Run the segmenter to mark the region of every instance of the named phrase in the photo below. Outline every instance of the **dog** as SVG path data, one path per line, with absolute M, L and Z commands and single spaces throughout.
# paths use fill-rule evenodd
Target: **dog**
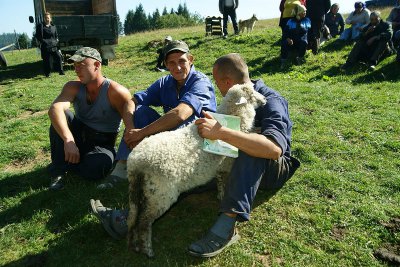
M 245 28 L 247 29 L 247 33 L 251 32 L 253 29 L 256 21 L 259 21 L 254 13 L 253 15 L 250 19 L 244 20 L 239 20 L 239 31 L 243 33 Z

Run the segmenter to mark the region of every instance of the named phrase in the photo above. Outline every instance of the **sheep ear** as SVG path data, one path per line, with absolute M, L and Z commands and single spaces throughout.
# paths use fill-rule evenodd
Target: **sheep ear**
M 239 101 L 234 104 L 236 105 L 239 106 L 237 105 L 242 105 L 247 104 L 247 99 L 243 97 L 240 97 Z

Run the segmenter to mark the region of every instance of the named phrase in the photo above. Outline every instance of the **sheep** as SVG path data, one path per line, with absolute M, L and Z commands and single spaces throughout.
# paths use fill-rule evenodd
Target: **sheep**
M 215 177 L 219 180 L 217 183 L 220 197 L 223 190 L 220 181 L 229 174 L 234 159 L 206 152 L 202 148 L 204 139 L 198 135 L 197 126 L 193 123 L 186 127 L 171 131 L 163 132 L 146 138 L 133 149 L 128 158 L 127 166 L 129 185 L 129 215 L 127 220 L 128 228 L 128 248 L 143 253 L 150 257 L 154 256 L 152 245 L 152 223 L 167 211 L 177 200 L 180 194 L 196 187 L 207 183 Z M 266 103 L 265 97 L 254 90 L 251 84 L 237 85 L 230 88 L 217 110 L 218 113 L 234 115 L 241 118 L 240 130 L 244 132 L 252 131 L 256 108 Z

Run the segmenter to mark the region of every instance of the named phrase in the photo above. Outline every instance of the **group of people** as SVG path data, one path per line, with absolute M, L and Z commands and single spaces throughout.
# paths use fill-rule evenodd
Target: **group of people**
M 339 12 L 339 5 L 335 3 L 331 5 L 330 0 L 282 0 L 280 7 L 281 12 L 280 25 L 282 29 L 281 54 L 281 69 L 286 69 L 290 51 L 294 50 L 296 54 L 295 60 L 298 65 L 302 64 L 306 61 L 304 57 L 307 49 L 311 49 L 314 54 L 318 53 L 322 36 L 328 40 L 338 36 L 340 41 L 354 41 L 355 44 L 346 62 L 340 69 L 346 70 L 359 61 L 363 61 L 368 65 L 369 69 L 374 70 L 379 61 L 385 56 L 397 52 L 400 41 L 400 0 L 398 0 L 396 5 L 391 12 L 386 22 L 382 19 L 379 11 L 370 12 L 363 2 L 355 2 L 354 9 L 345 20 Z M 397 60 L 400 61 L 400 52 L 398 52 Z M 351 26 L 345 29 L 345 23 Z
M 281 95 L 264 84 L 262 80 L 250 80 L 247 64 L 239 54 L 228 54 L 218 58 L 212 68 L 213 77 L 223 97 L 235 84 L 251 84 L 255 90 L 266 97 L 267 103 L 256 110 L 255 127 L 260 130 L 256 133 L 245 133 L 225 128 L 212 118 L 208 111 L 216 112 L 216 102 L 214 86 L 206 75 L 196 70 L 194 66 L 194 59 L 186 43 L 175 39 L 165 47 L 163 60 L 169 74 L 157 80 L 145 90 L 135 93 L 132 98 L 129 90 L 116 82 L 104 77 L 102 73 L 101 56 L 96 49 L 88 47 L 81 48 L 69 59 L 74 62 L 75 72 L 79 80 L 67 82 L 59 95 L 51 105 L 48 113 L 51 121 L 50 133 L 51 153 L 51 190 L 63 189 L 66 172 L 75 172 L 80 176 L 90 180 L 97 180 L 112 178 L 109 182 L 127 179 L 126 160 L 129 153 L 146 137 L 160 132 L 173 130 L 194 123 L 198 126 L 198 132 L 201 137 L 212 139 L 221 139 L 239 148 L 240 152 L 232 168 L 225 192 L 216 221 L 205 236 L 190 245 L 188 249 L 191 255 L 202 257 L 211 257 L 216 255 L 238 239 L 235 229 L 236 222 L 249 220 L 252 205 L 258 189 L 280 189 L 294 173 L 300 163 L 291 154 L 291 141 L 292 123 L 289 116 L 288 103 Z M 121 238 L 127 234 L 126 210 L 114 210 L 104 207 L 100 201 L 91 200 L 92 211 L 100 220 L 104 228 L 112 237 Z M 114 148 L 121 121 L 125 124 L 125 131 L 117 152 Z M 153 107 L 162 107 L 164 112 L 161 116 Z M 74 108 L 74 114 L 70 109 L 71 103 Z

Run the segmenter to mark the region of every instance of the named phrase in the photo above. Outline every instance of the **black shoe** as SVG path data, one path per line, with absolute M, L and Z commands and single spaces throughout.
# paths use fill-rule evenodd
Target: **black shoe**
M 59 72 L 59 75 L 65 75 L 64 71 L 60 71 L 62 72 Z
M 60 190 L 64 188 L 64 184 L 63 183 L 64 177 L 62 175 L 58 175 L 60 176 L 57 176 L 51 179 L 51 182 L 49 188 L 51 190 Z
M 341 66 L 340 69 L 343 70 L 347 70 L 353 65 L 347 62 Z

